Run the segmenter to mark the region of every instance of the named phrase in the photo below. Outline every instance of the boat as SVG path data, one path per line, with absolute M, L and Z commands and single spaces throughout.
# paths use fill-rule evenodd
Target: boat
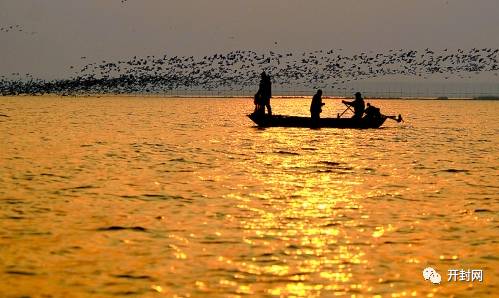
M 253 113 L 253 114 L 246 115 L 256 124 L 260 127 L 284 127 L 319 128 L 347 128 L 360 129 L 377 128 L 381 127 L 388 118 L 401 122 L 402 120 L 401 116 L 397 117 L 393 116 L 380 115 L 380 117 L 364 117 L 360 119 L 350 118 L 321 118 L 318 123 L 313 123 L 310 117 L 291 116 L 283 115 L 257 115 Z

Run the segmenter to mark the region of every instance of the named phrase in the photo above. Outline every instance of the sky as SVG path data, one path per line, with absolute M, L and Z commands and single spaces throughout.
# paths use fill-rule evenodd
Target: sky
M 382 51 L 401 48 L 410 49 L 449 49 L 481 47 L 499 48 L 499 0 L 317 0 L 313 1 L 291 0 L 126 0 L 7 0 L 0 0 L 0 27 L 7 28 L 13 25 L 15 30 L 0 31 L 0 75 L 8 76 L 12 73 L 29 73 L 39 78 L 62 78 L 71 72 L 68 67 L 82 65 L 93 61 L 127 59 L 134 56 L 163 55 L 200 56 L 239 50 L 295 52 L 322 49 L 343 49 L 347 52 L 357 52 L 369 50 Z

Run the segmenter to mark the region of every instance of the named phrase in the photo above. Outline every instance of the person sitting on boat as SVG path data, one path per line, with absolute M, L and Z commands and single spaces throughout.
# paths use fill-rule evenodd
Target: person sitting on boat
M 353 118 L 359 119 L 363 116 L 365 108 L 365 104 L 361 94 L 362 93 L 359 92 L 355 93 L 355 100 L 350 102 L 344 100 L 341 102 L 348 106 L 352 106 L 354 109 L 354 114 Z
M 380 109 L 374 106 L 369 103 L 367 103 L 367 107 L 365 110 L 365 118 L 373 119 L 382 117 L 382 114 L 380 113 Z
M 310 107 L 311 119 L 314 124 L 318 124 L 320 118 L 320 114 L 322 111 L 322 107 L 326 104 L 322 102 L 322 91 L 320 88 L 314 96 L 313 95 L 312 101 Z

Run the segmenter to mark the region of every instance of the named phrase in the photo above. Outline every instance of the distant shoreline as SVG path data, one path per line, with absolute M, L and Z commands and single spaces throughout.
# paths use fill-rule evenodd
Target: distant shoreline
M 32 95 L 22 94 L 24 95 L 0 95 L 0 98 L 15 97 L 23 98 L 26 97 L 51 97 L 74 98 L 84 98 L 93 97 L 97 98 L 106 97 L 110 97 L 151 98 L 201 98 L 225 99 L 236 98 L 247 99 L 251 99 L 253 96 L 217 95 L 178 95 L 156 94 L 84 94 L 86 95 L 78 94 L 73 95 L 71 94 L 54 94 Z M 450 100 L 467 100 L 492 101 L 499 100 L 499 96 L 485 96 L 465 98 L 439 97 L 373 97 L 365 96 L 364 99 L 379 100 L 437 100 L 441 101 Z M 308 99 L 312 98 L 312 95 L 308 96 L 301 96 L 277 95 L 272 97 L 275 99 Z M 323 99 L 345 99 L 352 98 L 354 97 L 334 96 L 323 96 Z

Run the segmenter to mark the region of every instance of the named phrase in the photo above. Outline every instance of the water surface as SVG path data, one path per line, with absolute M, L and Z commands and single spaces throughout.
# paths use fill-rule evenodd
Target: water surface
M 178 99 L 117 97 L 85 98 L 32 97 L 4 98 L 0 101 L 0 123 L 0 297 L 131 297 L 280 296 L 393 296 L 460 296 L 490 297 L 499 291 L 498 257 L 499 147 L 499 101 L 421 101 L 387 100 L 370 101 L 388 114 L 402 114 L 407 121 L 401 124 L 388 120 L 381 129 L 364 130 L 271 128 L 258 130 L 244 115 L 252 110 L 251 99 Z M 309 99 L 274 99 L 273 113 L 308 115 Z M 447 282 L 447 269 L 483 269 L 485 277 L 484 283 Z M 423 280 L 421 271 L 431 265 L 441 273 L 444 282 L 438 286 Z M 326 100 L 322 117 L 344 111 L 338 100 Z

